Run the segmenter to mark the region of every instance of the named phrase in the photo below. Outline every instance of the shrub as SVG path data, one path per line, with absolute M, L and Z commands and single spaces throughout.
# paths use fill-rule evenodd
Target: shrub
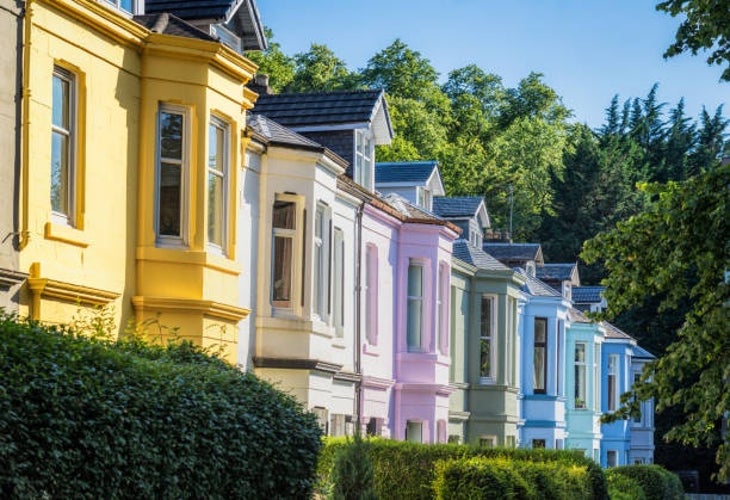
M 333 472 L 334 491 L 332 496 L 337 500 L 368 500 L 376 498 L 374 493 L 373 482 L 373 467 L 368 452 L 368 444 L 359 434 L 355 434 L 353 441 L 346 446 L 338 448 L 335 456 Z
M 640 484 L 634 479 L 617 471 L 613 468 L 609 468 L 605 473 L 608 485 L 609 496 L 611 500 L 645 500 L 646 496 Z
M 639 484 L 648 500 L 677 499 L 683 498 L 684 494 L 680 480 L 676 475 L 657 465 L 630 465 L 612 468 L 613 473 L 621 474 L 634 480 Z
M 571 488 L 580 483 L 580 491 L 584 492 L 587 498 L 603 499 L 608 498 L 608 489 L 602 469 L 594 462 L 577 451 L 517 449 L 507 448 L 490 448 L 449 444 L 426 445 L 382 439 L 370 439 L 368 448 L 374 471 L 374 488 L 377 496 L 385 498 L 389 497 L 393 491 L 398 491 L 400 497 L 412 499 L 429 499 L 435 496 L 433 485 L 436 475 L 436 462 L 475 457 L 490 458 L 504 458 L 509 460 L 551 464 L 572 470 L 560 480 L 565 482 L 564 487 Z M 325 492 L 332 488 L 332 472 L 335 450 L 348 444 L 344 439 L 328 439 L 320 455 L 318 466 L 318 484 L 320 491 Z
M 534 498 L 534 491 L 522 477 L 513 469 L 513 464 L 504 459 L 489 459 L 481 457 L 473 457 L 471 458 L 450 460 L 437 462 L 435 468 L 434 490 L 436 498 L 444 500 L 457 499 L 486 498 Z
M 218 498 L 303 498 L 310 494 L 321 434 L 314 415 L 303 412 L 299 404 L 250 374 L 245 374 L 188 343 L 151 347 L 137 341 L 111 341 L 100 338 L 86 339 L 63 327 L 49 327 L 0 314 L 0 497 L 109 498 L 129 497 L 150 498 Z

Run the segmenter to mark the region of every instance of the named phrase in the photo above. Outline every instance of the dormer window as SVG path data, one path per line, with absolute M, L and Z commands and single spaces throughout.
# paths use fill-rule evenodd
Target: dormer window
M 534 277 L 536 276 L 536 272 L 535 263 L 531 261 L 526 263 L 526 274 L 529 276 Z
M 374 143 L 371 131 L 368 129 L 357 129 L 355 135 L 355 162 L 353 176 L 355 181 L 369 191 L 373 191 L 374 177 Z
M 141 14 L 143 9 L 141 6 L 141 0 L 105 0 L 104 4 L 105 3 L 109 4 L 118 10 L 131 15 L 134 14 Z
M 432 209 L 432 195 L 431 190 L 426 187 L 420 187 L 420 185 L 417 189 L 418 193 L 418 197 L 417 202 L 419 206 L 429 211 L 433 210 Z

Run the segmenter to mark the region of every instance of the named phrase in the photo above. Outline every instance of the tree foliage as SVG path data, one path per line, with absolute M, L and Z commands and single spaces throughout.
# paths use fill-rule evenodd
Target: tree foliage
M 686 16 L 675 33 L 675 40 L 664 53 L 664 57 L 672 57 L 689 50 L 694 55 L 701 51 L 709 51 L 707 64 L 725 66 L 721 78 L 726 81 L 730 81 L 730 14 L 730 3 L 726 0 L 709 1 L 705 0 L 666 0 L 658 3 L 655 9 L 669 13 L 673 17 L 680 15 Z
M 675 341 L 669 345 L 665 354 L 654 363 L 633 392 L 638 400 L 655 399 L 657 411 L 679 407 L 686 418 L 675 422 L 665 439 L 692 445 L 713 444 L 717 427 L 730 405 L 730 289 L 727 276 L 730 264 L 730 164 L 711 168 L 683 182 L 671 182 L 665 185 L 646 185 L 642 188 L 655 199 L 645 211 L 617 224 L 615 228 L 599 235 L 586 243 L 583 256 L 589 262 L 602 259 L 609 274 L 604 280 L 610 314 L 616 314 L 643 303 L 649 298 L 659 297 L 658 313 L 674 310 L 685 302 L 689 304 Z M 730 446 L 725 442 L 720 444 L 717 455 L 720 476 L 730 476 Z M 616 416 L 626 416 L 633 410 L 630 403 Z

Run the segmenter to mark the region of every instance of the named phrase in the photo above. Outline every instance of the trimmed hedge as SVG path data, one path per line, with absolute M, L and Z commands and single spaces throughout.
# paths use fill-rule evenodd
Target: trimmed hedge
M 628 465 L 611 468 L 612 474 L 620 474 L 636 481 L 642 489 L 647 500 L 680 499 L 684 498 L 684 493 L 681 481 L 677 475 L 669 471 L 658 465 Z
M 401 498 L 418 499 L 429 499 L 435 497 L 436 462 L 478 457 L 487 458 L 503 458 L 507 460 L 551 464 L 568 468 L 574 467 L 584 470 L 585 478 L 581 491 L 586 491 L 584 498 L 607 499 L 608 495 L 607 485 L 603 471 L 597 464 L 578 451 L 499 448 L 490 448 L 450 444 L 439 444 L 427 445 L 382 439 L 368 439 L 368 450 L 373 465 L 375 494 L 379 497 L 388 498 L 395 490 Z M 318 487 L 321 492 L 331 491 L 334 457 L 338 449 L 348 444 L 344 438 L 326 439 L 325 445 L 321 452 L 317 468 L 319 480 Z M 567 486 L 576 484 L 576 478 L 566 478 Z
M 481 457 L 468 458 L 437 462 L 435 469 L 434 491 L 436 498 L 442 500 L 488 498 L 535 498 L 535 488 L 517 473 L 512 463 L 504 459 L 489 459 Z
M 322 434 L 314 416 L 304 412 L 298 403 L 252 375 L 245 374 L 187 342 L 164 347 L 149 346 L 137 340 L 115 342 L 81 337 L 68 329 L 17 320 L 0 312 L 0 497 L 103 498 L 262 498 L 306 498 L 310 493 Z
M 605 473 L 608 485 L 609 496 L 611 500 L 646 500 L 646 496 L 640 484 L 634 479 L 615 470 L 615 468 L 608 468 Z

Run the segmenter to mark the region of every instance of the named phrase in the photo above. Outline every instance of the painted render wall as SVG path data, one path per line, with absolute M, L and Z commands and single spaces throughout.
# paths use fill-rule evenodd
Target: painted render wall
M 468 349 L 467 334 L 470 323 L 470 306 L 471 278 L 477 269 L 456 259 L 452 259 L 451 294 L 451 311 L 450 352 L 451 356 L 450 383 L 454 391 L 449 398 L 449 423 L 448 434 L 451 441 L 464 443 L 467 435 L 467 423 L 470 416 L 470 411 L 468 395 L 469 383 L 467 363 Z
M 608 400 L 609 396 L 608 391 L 608 367 L 610 355 L 616 355 L 618 360 L 618 376 L 619 398 L 616 404 L 620 404 L 620 395 L 630 390 L 631 353 L 633 352 L 629 340 L 604 339 L 602 351 L 601 406 L 603 413 L 609 413 Z M 603 437 L 601 443 L 601 462 L 602 467 L 607 467 L 607 452 L 611 450 L 617 453 L 617 465 L 626 465 L 630 463 L 629 453 L 631 438 L 631 432 L 630 421 L 622 419 L 608 424 L 601 424 L 601 430 Z
M 19 292 L 24 276 L 19 270 L 17 247 L 19 241 L 16 222 L 18 208 L 16 183 L 19 181 L 20 153 L 19 149 L 20 131 L 19 127 L 22 77 L 22 33 L 23 19 L 21 15 L 20 3 L 12 0 L 0 0 L 0 46 L 4 48 L 0 53 L 0 67 L 6 77 L 0 79 L 0 149 L 3 153 L 3 160 L 0 164 L 0 307 L 12 311 L 16 311 L 19 298 Z
M 527 296 L 521 320 L 522 342 L 522 370 L 521 374 L 522 386 L 522 418 L 524 422 L 520 433 L 522 446 L 531 447 L 534 440 L 544 440 L 546 449 L 559 449 L 564 447 L 566 437 L 565 392 L 566 364 L 566 341 L 565 328 L 569 303 L 560 297 Z M 545 318 L 547 322 L 547 367 L 546 394 L 534 393 L 534 348 L 535 318 Z

